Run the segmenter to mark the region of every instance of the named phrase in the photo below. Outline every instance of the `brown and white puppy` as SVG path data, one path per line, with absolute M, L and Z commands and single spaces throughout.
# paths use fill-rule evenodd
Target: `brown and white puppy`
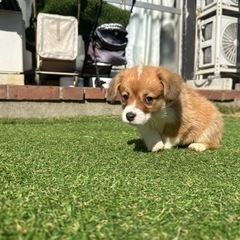
M 123 110 L 122 117 L 123 122 L 136 125 L 149 151 L 155 152 L 165 149 L 169 149 L 175 146 L 188 146 L 190 149 L 201 152 L 207 149 L 214 149 L 219 147 L 223 128 L 223 121 L 220 113 L 212 103 L 200 95 L 192 89 L 188 88 L 180 76 L 170 71 L 163 67 L 143 66 L 135 66 L 137 67 L 128 68 L 118 73 L 111 82 L 108 91 L 108 98 L 113 101 L 116 100 L 118 93 L 120 93 Z

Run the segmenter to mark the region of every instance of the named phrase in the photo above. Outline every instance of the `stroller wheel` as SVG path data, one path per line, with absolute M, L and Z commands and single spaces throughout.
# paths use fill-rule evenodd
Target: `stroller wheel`
M 40 75 L 41 74 L 35 74 L 35 81 L 37 85 L 40 85 L 41 84 Z
M 45 79 L 45 75 L 43 74 L 35 73 L 35 81 L 37 85 L 41 85 L 44 79 Z
M 79 77 L 78 76 L 74 76 L 73 79 L 73 84 L 75 88 L 78 84 L 79 82 Z

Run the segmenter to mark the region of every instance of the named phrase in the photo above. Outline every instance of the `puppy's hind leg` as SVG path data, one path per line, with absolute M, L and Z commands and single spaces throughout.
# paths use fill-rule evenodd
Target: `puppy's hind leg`
M 202 136 L 188 146 L 189 149 L 199 152 L 202 152 L 209 149 L 216 149 L 220 147 L 221 134 L 222 134 L 220 129 L 218 129 L 213 131 L 205 131 L 203 135 L 202 133 Z
M 220 147 L 220 144 L 215 142 L 211 143 L 191 143 L 188 147 L 188 148 L 197 152 L 202 152 L 209 149 L 216 149 Z
M 202 131 L 200 135 L 197 138 L 195 134 L 194 140 L 188 147 L 188 148 L 198 152 L 201 152 L 210 149 L 216 149 L 220 147 L 220 143 L 222 136 L 223 127 L 223 123 L 222 119 L 220 115 L 217 115 L 215 119 L 215 121 L 211 121 L 206 129 Z
M 207 146 L 203 143 L 193 143 L 189 145 L 188 148 L 195 151 L 200 152 L 202 152 L 206 150 L 207 148 Z

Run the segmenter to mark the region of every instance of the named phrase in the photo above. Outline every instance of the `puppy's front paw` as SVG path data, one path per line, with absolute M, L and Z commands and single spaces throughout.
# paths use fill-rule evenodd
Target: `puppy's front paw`
M 189 145 L 188 148 L 195 151 L 200 152 L 205 151 L 207 149 L 205 145 L 202 143 L 193 143 Z
M 152 152 L 156 152 L 160 151 L 164 149 L 164 145 L 162 141 L 161 141 L 157 143 L 156 143 L 152 149 Z

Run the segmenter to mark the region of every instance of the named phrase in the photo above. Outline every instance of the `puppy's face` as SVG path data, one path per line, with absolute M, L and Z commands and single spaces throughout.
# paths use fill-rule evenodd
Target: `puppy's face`
M 148 66 L 140 66 L 126 69 L 116 75 L 116 76 L 112 81 L 109 88 L 108 93 L 109 98 L 113 101 L 116 99 L 118 93 L 120 93 L 123 110 L 122 115 L 122 120 L 127 123 L 135 124 L 139 125 L 144 124 L 151 118 L 153 114 L 165 108 L 167 103 L 177 98 L 180 92 L 182 81 L 179 76 L 169 71 L 164 68 Z

